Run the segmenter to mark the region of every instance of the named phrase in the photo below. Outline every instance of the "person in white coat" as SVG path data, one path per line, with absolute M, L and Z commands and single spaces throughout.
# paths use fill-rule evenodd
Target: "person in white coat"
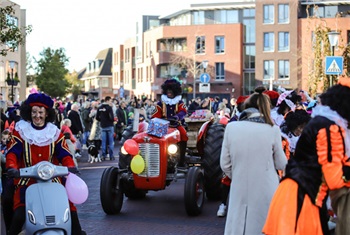
M 225 235 L 251 235 L 262 234 L 262 229 L 264 225 L 272 197 L 279 184 L 279 178 L 277 170 L 284 170 L 287 160 L 282 148 L 281 135 L 280 128 L 273 123 L 270 114 L 270 101 L 268 96 L 263 93 L 265 87 L 257 87 L 254 92 L 245 102 L 245 109 L 240 116 L 238 122 L 231 122 L 226 126 L 220 160 L 220 164 L 223 171 L 231 180 L 231 184 L 225 230 Z

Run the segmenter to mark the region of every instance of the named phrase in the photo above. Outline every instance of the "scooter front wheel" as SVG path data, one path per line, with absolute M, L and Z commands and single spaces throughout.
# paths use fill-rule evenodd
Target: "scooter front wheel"
M 119 213 L 122 207 L 124 194 L 121 186 L 119 168 L 115 167 L 112 167 L 105 169 L 102 175 L 100 185 L 100 198 L 102 207 L 105 213 L 110 215 Z

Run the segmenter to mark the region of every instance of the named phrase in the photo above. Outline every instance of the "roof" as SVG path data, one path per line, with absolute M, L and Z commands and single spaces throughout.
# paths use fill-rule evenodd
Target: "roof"
M 251 8 L 255 8 L 255 0 L 240 0 L 242 1 L 232 2 L 212 3 L 208 3 L 192 4 L 191 3 L 190 8 L 188 8 L 176 11 L 175 12 L 160 16 L 159 19 L 170 19 L 177 16 L 193 11 L 200 10 L 214 10 L 219 9 L 217 10 L 228 9 L 234 9 Z
M 99 61 L 101 62 L 99 65 L 98 69 L 96 69 L 92 71 L 88 71 L 87 68 L 83 69 L 79 71 L 78 76 L 79 79 L 83 79 L 89 77 L 108 76 L 112 76 L 112 70 L 111 72 L 112 64 L 112 58 L 113 48 L 106 48 L 108 49 L 101 50 L 97 55 L 93 61 Z

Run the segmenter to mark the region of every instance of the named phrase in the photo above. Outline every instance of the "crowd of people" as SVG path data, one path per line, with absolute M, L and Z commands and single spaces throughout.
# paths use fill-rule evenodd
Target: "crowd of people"
M 186 105 L 182 100 L 180 83 L 173 79 L 167 80 L 162 86 L 163 94 L 158 102 L 147 98 L 126 100 L 107 96 L 100 100 L 90 100 L 75 102 L 68 100 L 52 99 L 43 93 L 31 93 L 25 101 L 14 103 L 3 101 L 0 93 L 1 126 L 2 204 L 6 228 L 9 234 L 18 234 L 24 221 L 24 203 L 23 195 L 18 188 L 26 189 L 32 182 L 22 182 L 18 177 L 18 169 L 42 160 L 35 157 L 35 151 L 47 152 L 46 157 L 56 164 L 66 165 L 72 172 L 79 172 L 78 163 L 81 156 L 81 150 L 93 145 L 97 148 L 99 156 L 96 160 L 115 160 L 114 145 L 121 144 L 124 129 L 133 124 L 135 108 L 139 111 L 141 121 L 146 122 L 155 117 L 168 119 L 181 133 L 181 160 L 179 166 L 183 166 L 187 139 L 184 117 L 190 116 L 197 110 L 209 110 L 218 122 L 226 125 L 220 160 L 220 165 L 223 171 L 222 186 L 222 200 L 216 216 L 226 217 L 225 234 L 328 234 L 329 210 L 337 211 L 339 220 L 344 212 L 339 207 L 344 205 L 344 193 L 339 196 L 338 190 L 349 187 L 350 173 L 349 152 L 350 146 L 349 123 L 350 117 L 350 82 L 344 77 L 340 82 L 315 99 L 310 98 L 306 91 L 289 90 L 269 91 L 264 87 L 257 87 L 252 95 L 229 99 L 217 97 L 195 98 Z M 84 234 L 80 225 L 75 206 L 71 203 L 73 234 Z M 337 226 L 337 231 L 348 231 L 346 222 L 341 226 Z M 54 152 L 48 149 L 53 142 L 55 146 Z M 332 190 L 333 200 L 328 195 Z M 30 156 L 31 163 L 25 161 Z M 29 146 L 29 151 L 22 151 Z M 219 122 L 224 118 L 226 122 Z

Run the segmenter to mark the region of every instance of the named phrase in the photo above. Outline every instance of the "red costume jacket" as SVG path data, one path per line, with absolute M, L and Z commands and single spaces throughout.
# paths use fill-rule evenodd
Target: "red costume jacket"
M 173 127 L 177 128 L 180 132 L 181 137 L 181 141 L 186 141 L 188 140 L 187 133 L 185 129 L 182 125 L 184 124 L 184 117 L 186 116 L 187 112 L 187 108 L 183 101 L 181 99 L 177 102 L 171 102 L 171 100 L 164 97 L 165 101 L 163 100 L 158 102 L 155 110 L 153 114 L 152 113 L 152 118 L 159 118 L 168 119 L 172 118 L 170 125 L 172 127 Z M 177 99 L 177 97 L 173 98 L 172 100 Z
M 21 120 L 16 125 L 11 138 L 8 144 L 8 152 L 6 158 L 6 168 L 13 168 L 18 169 L 34 165 L 42 161 L 49 161 L 56 165 L 61 164 L 68 167 L 75 167 L 74 162 L 63 134 L 53 123 L 47 123 L 43 129 L 36 129 L 28 122 Z M 17 188 L 14 199 L 15 201 L 14 209 L 24 204 L 24 191 L 20 190 L 23 186 L 27 186 L 36 182 L 32 179 L 21 178 L 13 180 Z

